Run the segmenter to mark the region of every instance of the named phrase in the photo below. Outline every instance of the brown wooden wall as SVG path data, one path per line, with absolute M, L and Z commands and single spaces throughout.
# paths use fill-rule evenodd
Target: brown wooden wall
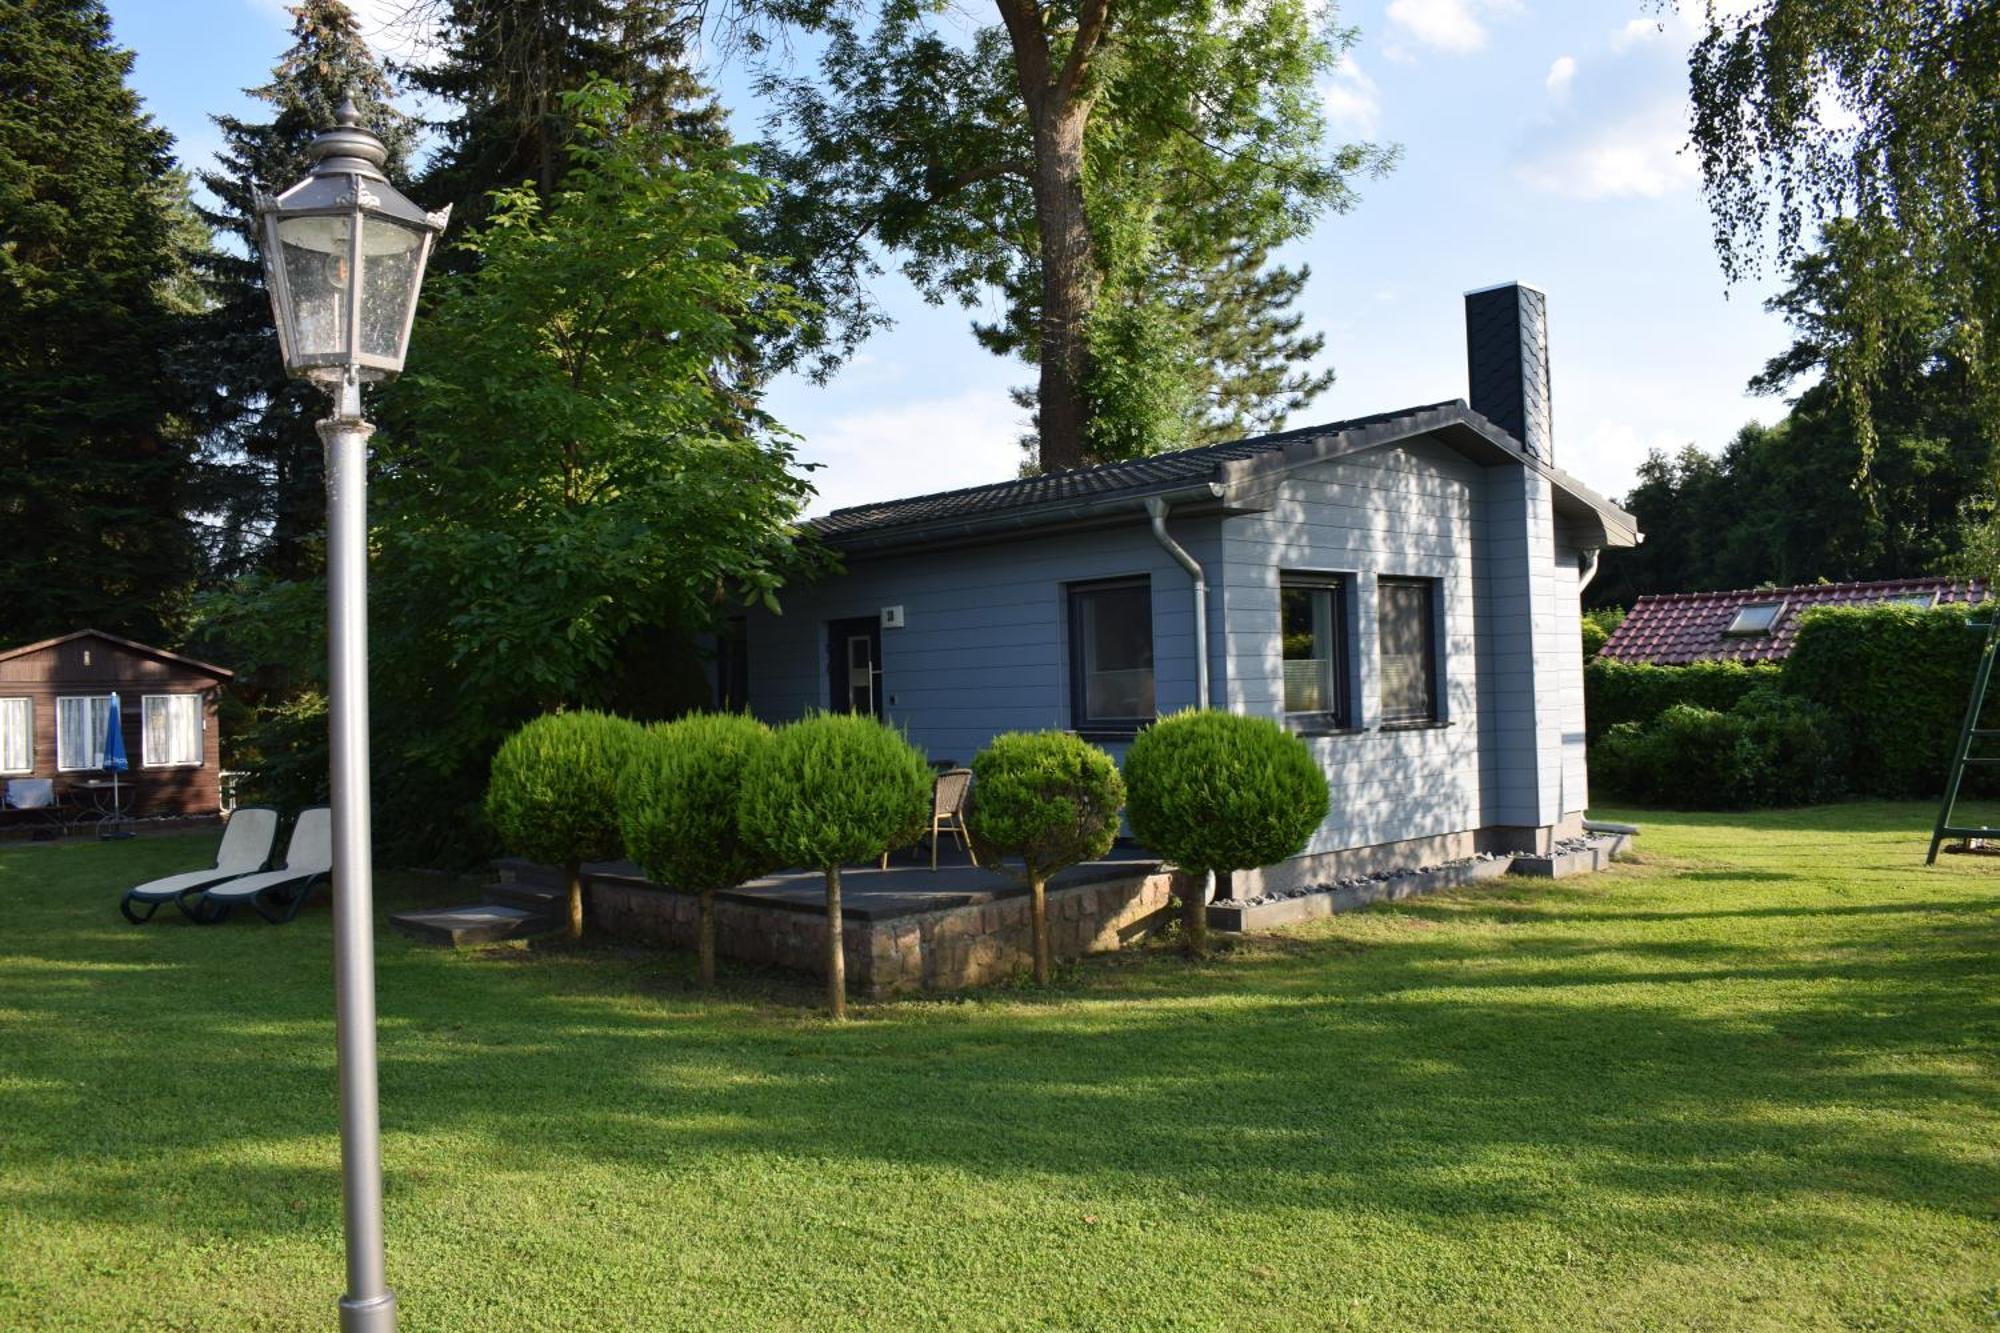
M 95 771 L 59 773 L 57 769 L 56 700 L 62 696 L 120 694 L 122 728 L 130 767 L 118 780 L 127 790 L 123 807 L 132 814 L 171 815 L 213 814 L 220 810 L 220 767 L 217 704 L 222 682 L 215 676 L 184 663 L 139 652 L 109 640 L 87 637 L 58 642 L 35 652 L 0 661 L 0 697 L 29 697 L 33 702 L 33 773 L 0 775 L 0 780 L 21 776 L 54 778 L 59 792 L 69 791 L 74 799 L 89 799 L 74 790 L 76 783 L 108 776 Z M 144 694 L 198 693 L 204 696 L 203 762 L 197 767 L 147 768 L 144 763 L 143 738 Z

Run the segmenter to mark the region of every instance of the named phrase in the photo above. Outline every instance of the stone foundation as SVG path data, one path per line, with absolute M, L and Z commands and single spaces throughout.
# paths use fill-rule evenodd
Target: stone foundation
M 989 901 L 929 912 L 879 916 L 862 909 L 844 909 L 842 916 L 846 975 L 851 993 L 871 998 L 918 992 L 945 992 L 986 985 L 1033 970 L 1033 942 L 1027 889 L 998 890 Z M 1052 955 L 1059 961 L 1122 948 L 1163 925 L 1176 878 L 1171 872 L 1154 872 L 1048 890 L 1047 899 Z M 824 975 L 825 911 L 736 893 L 716 896 L 717 955 Z M 696 940 L 697 898 L 626 876 L 594 875 L 587 880 L 587 908 L 592 928 L 608 937 L 693 949 Z

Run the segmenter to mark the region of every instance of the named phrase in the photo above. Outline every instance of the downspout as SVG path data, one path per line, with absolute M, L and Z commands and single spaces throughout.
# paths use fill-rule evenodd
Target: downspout
M 1210 679 L 1208 641 L 1207 586 L 1203 568 L 1167 531 L 1166 520 L 1170 507 L 1162 497 L 1155 496 L 1145 499 L 1145 508 L 1150 517 L 1151 528 L 1156 541 L 1193 579 L 1197 706 L 1206 711 L 1210 706 Z
M 1579 550 L 1579 573 L 1577 585 L 1580 613 L 1583 593 L 1598 572 L 1602 548 L 1582 546 Z M 1559 762 L 1559 805 L 1558 818 L 1567 813 L 1567 762 Z

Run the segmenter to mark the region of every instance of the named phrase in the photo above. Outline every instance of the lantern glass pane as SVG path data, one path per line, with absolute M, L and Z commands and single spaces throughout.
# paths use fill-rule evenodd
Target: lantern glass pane
M 282 218 L 277 225 L 285 274 L 291 297 L 294 355 L 302 361 L 324 357 L 343 357 L 347 349 L 351 215 Z
M 418 268 L 424 232 L 374 215 L 363 217 L 363 275 L 360 309 L 360 350 L 366 355 L 383 358 L 401 364 L 409 310 L 421 278 Z

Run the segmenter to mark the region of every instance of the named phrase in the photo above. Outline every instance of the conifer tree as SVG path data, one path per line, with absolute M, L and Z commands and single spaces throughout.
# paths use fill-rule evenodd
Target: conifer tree
M 101 0 L 0 0 L 0 403 L 0 643 L 91 626 L 148 640 L 171 639 L 196 572 L 196 550 L 186 515 L 194 459 L 185 413 L 189 395 L 173 360 L 185 290 L 185 182 L 174 172 L 170 136 L 151 120 L 126 82 L 133 56 L 115 45 Z

